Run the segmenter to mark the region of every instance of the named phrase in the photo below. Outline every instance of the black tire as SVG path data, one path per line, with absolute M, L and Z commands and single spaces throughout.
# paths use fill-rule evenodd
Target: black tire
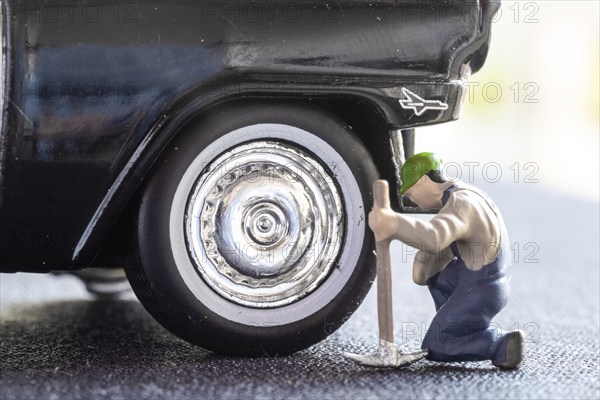
M 205 118 L 173 140 L 158 160 L 143 189 L 133 225 L 130 251 L 126 261 L 127 275 L 137 296 L 152 316 L 173 333 L 188 341 L 221 354 L 248 356 L 288 354 L 305 348 L 322 340 L 341 326 L 358 307 L 373 282 L 375 272 L 374 239 L 366 223 L 366 214 L 372 201 L 371 184 L 379 177 L 369 153 L 345 124 L 318 108 L 281 103 L 277 104 L 255 103 L 226 108 Z M 343 203 L 343 237 L 337 257 L 324 276 L 315 281 L 316 288 L 303 289 L 302 296 L 288 304 L 283 295 L 275 297 L 285 304 L 270 306 L 241 304 L 222 294 L 219 283 L 208 285 L 206 276 L 200 274 L 190 245 L 192 230 L 189 226 L 190 195 L 195 189 L 203 187 L 198 175 L 207 174 L 206 161 L 210 163 L 229 149 L 242 149 L 243 144 L 259 140 L 280 143 L 300 150 L 317 160 L 332 177 Z

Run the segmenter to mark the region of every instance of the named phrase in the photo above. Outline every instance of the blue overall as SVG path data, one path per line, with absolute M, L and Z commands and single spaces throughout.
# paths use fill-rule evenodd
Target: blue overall
M 429 350 L 428 360 L 449 362 L 466 361 L 477 361 L 504 358 L 505 351 L 501 351 L 506 345 L 504 338 L 506 333 L 496 327 L 490 326 L 492 318 L 506 305 L 509 293 L 510 257 L 508 238 L 501 216 L 489 198 L 481 191 L 458 183 L 445 190 L 442 199 L 442 206 L 446 205 L 451 193 L 457 190 L 471 190 L 482 196 L 497 216 L 501 231 L 501 247 L 497 258 L 477 271 L 468 269 L 460 255 L 456 241 L 450 245 L 454 258 L 443 270 L 426 281 L 434 301 L 437 312 L 421 346 Z

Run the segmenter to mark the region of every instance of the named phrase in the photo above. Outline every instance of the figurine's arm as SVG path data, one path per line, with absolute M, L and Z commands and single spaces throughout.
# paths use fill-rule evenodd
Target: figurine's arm
M 424 221 L 402 214 L 394 213 L 395 223 L 395 230 L 391 237 L 418 248 L 422 251 L 432 253 L 438 253 L 443 249 L 447 247 L 453 242 L 462 238 L 469 232 L 469 222 L 472 217 L 470 214 L 472 209 L 465 199 L 452 194 L 444 207 L 440 210 L 436 216 L 429 221 Z
M 469 217 L 464 211 L 468 206 L 452 195 L 444 208 L 429 222 L 423 221 L 394 212 L 390 209 L 376 208 L 369 214 L 369 224 L 377 235 L 377 240 L 397 239 L 420 250 L 416 255 L 413 266 L 413 281 L 420 285 L 426 285 L 426 281 L 444 268 L 452 260 L 453 255 L 448 246 L 452 242 L 461 238 L 468 230 L 468 223 Z

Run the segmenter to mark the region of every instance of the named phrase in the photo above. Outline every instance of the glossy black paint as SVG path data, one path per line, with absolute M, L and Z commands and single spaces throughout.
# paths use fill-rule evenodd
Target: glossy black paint
M 86 267 L 93 261 L 109 231 L 161 150 L 178 130 L 225 102 L 259 98 L 312 101 L 325 104 L 336 99 L 355 99 L 369 105 L 392 128 L 407 128 L 457 119 L 463 92 L 463 79 L 482 66 L 488 48 L 491 18 L 499 3 L 488 1 L 374 1 L 340 0 L 332 2 L 312 1 L 113 1 L 80 2 L 3 0 L 4 84 L 0 146 L 0 271 L 43 271 Z M 425 98 L 448 103 L 448 109 L 417 114 L 399 107 L 402 86 Z

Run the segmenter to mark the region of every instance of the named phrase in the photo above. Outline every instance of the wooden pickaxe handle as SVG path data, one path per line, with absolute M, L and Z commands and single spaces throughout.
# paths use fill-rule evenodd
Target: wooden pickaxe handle
M 390 239 L 376 241 L 377 267 L 377 290 L 378 312 L 379 339 L 394 343 L 393 320 L 392 291 L 391 263 L 390 254 Z M 373 185 L 374 208 L 390 208 L 389 189 L 388 182 L 384 180 L 376 180 Z

